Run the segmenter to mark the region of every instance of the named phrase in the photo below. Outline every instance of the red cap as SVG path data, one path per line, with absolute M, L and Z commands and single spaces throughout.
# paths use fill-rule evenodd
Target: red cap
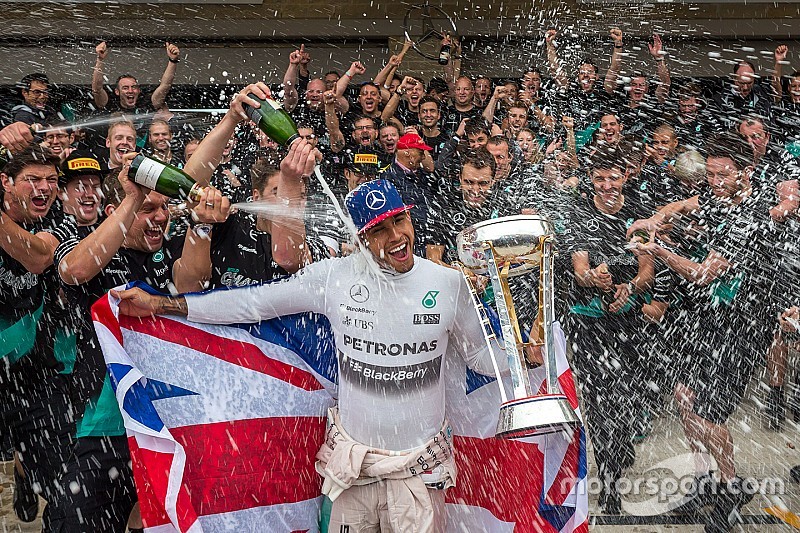
M 409 149 L 418 149 L 428 151 L 432 150 L 432 148 L 424 143 L 421 137 L 414 133 L 407 133 L 400 137 L 398 141 L 396 146 L 398 150 Z

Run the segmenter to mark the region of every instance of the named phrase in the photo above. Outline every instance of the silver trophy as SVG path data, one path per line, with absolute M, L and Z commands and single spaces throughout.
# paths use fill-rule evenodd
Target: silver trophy
M 491 280 L 503 338 L 503 342 L 511 373 L 513 396 L 509 398 L 495 364 L 502 402 L 496 436 L 503 438 L 520 438 L 571 429 L 582 424 L 566 398 L 559 389 L 553 332 L 554 314 L 554 228 L 547 218 L 537 215 L 517 215 L 482 221 L 461 231 L 457 237 L 458 254 L 463 267 L 477 274 L 487 274 Z M 509 278 L 531 272 L 537 269 L 539 273 L 538 313 L 530 342 L 523 341 L 508 283 Z M 523 350 L 530 346 L 542 346 L 546 376 L 546 393 L 538 395 L 531 385 Z M 473 288 L 476 309 L 484 325 L 485 335 L 490 351 L 493 334 L 484 311 Z

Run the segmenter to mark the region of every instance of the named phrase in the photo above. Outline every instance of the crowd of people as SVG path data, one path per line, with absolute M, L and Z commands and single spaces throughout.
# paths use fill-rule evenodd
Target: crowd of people
M 388 244 L 376 257 L 384 269 L 402 272 L 411 254 L 452 269 L 458 261 L 456 235 L 463 229 L 482 220 L 523 213 L 549 217 L 558 241 L 556 314 L 568 335 L 572 365 L 584 402 L 588 433 L 603 486 L 599 504 L 605 514 L 622 512 L 617 482 L 635 460 L 636 446 L 663 402 L 674 401 L 695 459 L 696 484 L 675 512 L 708 509 L 706 531 L 728 531 L 751 496 L 741 488 L 728 421 L 749 390 L 748 385 L 766 366 L 765 424 L 781 432 L 788 407 L 800 416 L 800 398 L 788 393 L 788 354 L 798 343 L 800 228 L 800 71 L 783 76 L 788 49 L 777 45 L 770 76 L 761 78 L 750 61 L 736 62 L 724 88 L 712 93 L 692 80 L 673 87 L 669 55 L 656 34 L 648 44 L 653 72 L 634 72 L 628 65 L 622 31 L 609 32 L 610 66 L 604 77 L 589 57 L 570 73 L 561 55 L 556 30 L 548 30 L 540 65 L 502 80 L 461 75 L 459 41 L 447 42 L 455 52 L 439 76 L 426 80 L 403 73 L 403 55 L 392 55 L 371 81 L 359 60 L 343 72 L 313 72 L 312 52 L 302 47 L 290 53 L 283 82 L 250 84 L 233 98 L 229 110 L 212 128 L 169 111 L 169 94 L 182 55 L 177 45 L 166 43 L 166 66 L 157 89 L 145 98 L 134 75 L 122 74 L 111 87 L 104 84 L 107 43 L 97 45 L 91 95 L 96 114 L 84 123 L 49 107 L 50 84 L 45 73 L 25 75 L 20 84 L 20 100 L 2 131 L 2 210 L 0 214 L 0 425 L 7 459 L 16 459 L 15 512 L 26 522 L 38 513 L 37 493 L 48 502 L 41 517 L 46 531 L 123 531 L 141 528 L 125 430 L 91 320 L 90 305 L 110 289 L 136 279 L 172 295 L 220 287 L 242 287 L 291 275 L 326 258 L 349 255 L 379 228 Z M 366 183 L 383 183 L 382 195 L 401 195 L 390 227 L 365 219 L 355 240 L 314 175 L 316 164 L 340 203 L 353 202 Z M 135 183 L 129 165 L 137 152 L 180 168 L 205 188 L 199 200 L 172 199 Z M 253 98 L 275 98 L 295 121 L 300 138 L 288 147 L 279 146 L 249 121 L 244 106 L 259 106 Z M 530 331 L 536 318 L 537 278 L 520 277 L 511 284 L 520 324 Z M 273 206 L 257 216 L 230 207 L 240 201 Z M 342 415 L 342 423 L 352 428 L 353 413 Z

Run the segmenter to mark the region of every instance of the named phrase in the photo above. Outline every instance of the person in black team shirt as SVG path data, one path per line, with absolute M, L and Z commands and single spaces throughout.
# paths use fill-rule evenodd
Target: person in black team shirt
M 460 190 L 446 203 L 441 203 L 431 208 L 431 236 L 426 247 L 426 257 L 431 261 L 448 266 L 459 260 L 456 245 L 456 236 L 463 229 L 478 222 L 492 218 L 493 207 L 490 202 L 492 188 L 495 181 L 494 175 L 496 170 L 494 158 L 484 147 L 465 158 L 460 178 Z
M 146 140 L 149 123 L 147 116 L 156 110 L 166 107 L 166 98 L 171 88 L 180 58 L 180 49 L 174 44 L 166 43 L 166 51 L 168 62 L 158 86 L 153 92 L 149 102 L 145 103 L 141 102 L 142 91 L 136 78 L 129 74 L 124 74 L 118 77 L 113 92 L 114 98 L 110 99 L 104 87 L 104 63 L 109 53 L 109 49 L 105 41 L 96 46 L 97 57 L 92 76 L 92 93 L 94 102 L 98 109 L 105 110 L 110 113 L 122 112 L 127 116 L 134 115 L 134 121 L 138 137 L 137 142 L 137 147 L 142 148 Z
M 733 441 L 726 422 L 739 404 L 758 362 L 763 359 L 773 338 L 778 312 L 772 300 L 779 286 L 773 286 L 775 275 L 763 257 L 771 257 L 773 231 L 769 211 L 767 188 L 750 180 L 753 169 L 750 148 L 733 133 L 712 135 L 707 144 L 706 177 L 709 187 L 698 195 L 666 206 L 650 218 L 634 222 L 629 229 L 629 234 L 641 229 L 651 231 L 651 236 L 646 244 L 633 238 L 635 253 L 656 256 L 689 284 L 702 318 L 698 333 L 686 337 L 685 341 L 695 360 L 692 374 L 682 381 L 682 400 L 688 408 L 684 429 L 688 438 L 702 444 L 713 456 L 719 467 L 720 482 L 717 490 L 708 490 L 707 484 L 713 483 L 709 474 L 699 475 L 693 491 L 686 498 L 684 509 L 714 505 L 705 528 L 707 532 L 729 531 L 740 519 L 738 510 L 752 498 L 752 493 L 742 490 L 742 481 L 736 474 Z M 677 253 L 652 238 L 683 216 L 703 223 L 702 250 L 693 256 L 685 252 Z
M 0 206 L 0 431 L 9 434 L 27 483 L 38 488 L 43 498 L 51 505 L 56 495 L 55 481 L 69 453 L 73 426 L 72 409 L 68 392 L 69 384 L 62 372 L 68 370 L 68 357 L 57 349 L 60 332 L 56 318 L 58 307 L 58 284 L 52 264 L 53 252 L 59 241 L 53 234 L 63 221 L 60 208 L 52 208 L 57 195 L 59 158 L 45 149 L 34 147 L 16 153 L 0 172 L 2 195 Z M 14 505 L 21 519 L 28 521 L 34 519 L 37 505 L 34 498 L 34 507 Z M 51 506 L 47 505 L 43 518 L 45 526 L 49 523 Z M 11 145 L 16 149 L 24 144 Z
M 633 464 L 634 452 L 632 441 L 636 409 L 638 352 L 633 340 L 637 325 L 637 307 L 633 295 L 645 290 L 652 280 L 653 272 L 652 258 L 637 258 L 626 248 L 625 231 L 628 225 L 642 216 L 639 207 L 622 193 L 626 178 L 626 164 L 617 148 L 601 147 L 592 155 L 589 172 L 594 193 L 578 200 L 573 221 L 576 226 L 569 237 L 575 283 L 570 316 L 572 324 L 569 330 L 575 346 L 574 364 L 577 379 L 587 403 L 587 422 L 602 483 L 599 505 L 608 514 L 620 514 L 621 505 L 617 484 L 624 470 Z
M 251 170 L 253 181 L 252 201 L 265 201 L 276 207 L 280 207 L 288 211 L 278 216 L 250 216 L 240 211 L 221 223 L 215 225 L 212 236 L 211 253 L 212 269 L 210 283 L 211 287 L 225 286 L 234 287 L 258 283 L 293 274 L 306 264 L 328 256 L 324 245 L 307 238 L 304 221 L 301 217 L 305 209 L 305 195 L 303 179 L 312 174 L 318 153 L 310 143 L 302 139 L 292 143 L 279 168 L 265 160 L 258 161 Z

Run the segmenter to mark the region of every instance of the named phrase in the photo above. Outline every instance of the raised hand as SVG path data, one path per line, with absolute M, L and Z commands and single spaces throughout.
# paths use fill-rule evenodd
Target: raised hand
M 301 55 L 300 64 L 306 67 L 310 63 L 312 59 L 309 53 L 305 50 L 304 45 L 305 44 L 301 44 L 300 50 L 299 50 Z
M 272 98 L 271 93 L 267 85 L 262 82 L 248 85 L 247 87 L 235 95 L 231 102 L 230 111 L 239 121 L 248 120 L 249 118 L 244 108 L 245 104 L 255 108 L 260 108 L 260 103 L 247 95 L 252 94 L 261 99 Z
M 171 61 L 175 61 L 179 59 L 180 55 L 180 49 L 175 45 L 166 41 L 166 52 L 168 57 Z
M 224 222 L 228 217 L 230 213 L 230 200 L 226 197 L 217 189 L 213 187 L 205 187 L 197 204 L 192 209 L 192 216 L 197 222 L 211 224 Z
M 289 56 L 289 61 L 290 65 L 300 65 L 302 61 L 303 57 L 303 52 L 298 49 L 292 51 Z
M 335 106 L 337 97 L 334 91 L 326 91 L 323 95 L 323 99 L 325 107 L 331 106 Z
M 363 75 L 366 71 L 366 67 L 359 61 L 354 61 L 349 68 L 353 78 L 358 75 Z
M 661 39 L 658 34 L 653 34 L 653 44 L 648 43 L 649 52 L 653 58 L 658 59 L 664 55 L 663 48 L 663 44 Z
M 106 59 L 109 51 L 107 43 L 103 41 L 96 46 L 95 50 L 97 55 L 97 59 L 102 61 Z
M 555 47 L 555 42 L 557 35 L 557 30 L 551 28 L 546 31 L 545 36 L 545 41 L 547 46 L 550 47 Z
M 623 33 L 622 33 L 621 29 L 617 28 L 612 28 L 610 31 L 610 36 L 615 46 L 622 46 Z
M 779 45 L 775 50 L 774 54 L 776 62 L 785 62 L 787 57 L 788 51 L 788 45 Z
M 23 151 L 33 142 L 34 138 L 30 126 L 23 122 L 15 122 L 0 130 L 0 143 L 13 153 Z

